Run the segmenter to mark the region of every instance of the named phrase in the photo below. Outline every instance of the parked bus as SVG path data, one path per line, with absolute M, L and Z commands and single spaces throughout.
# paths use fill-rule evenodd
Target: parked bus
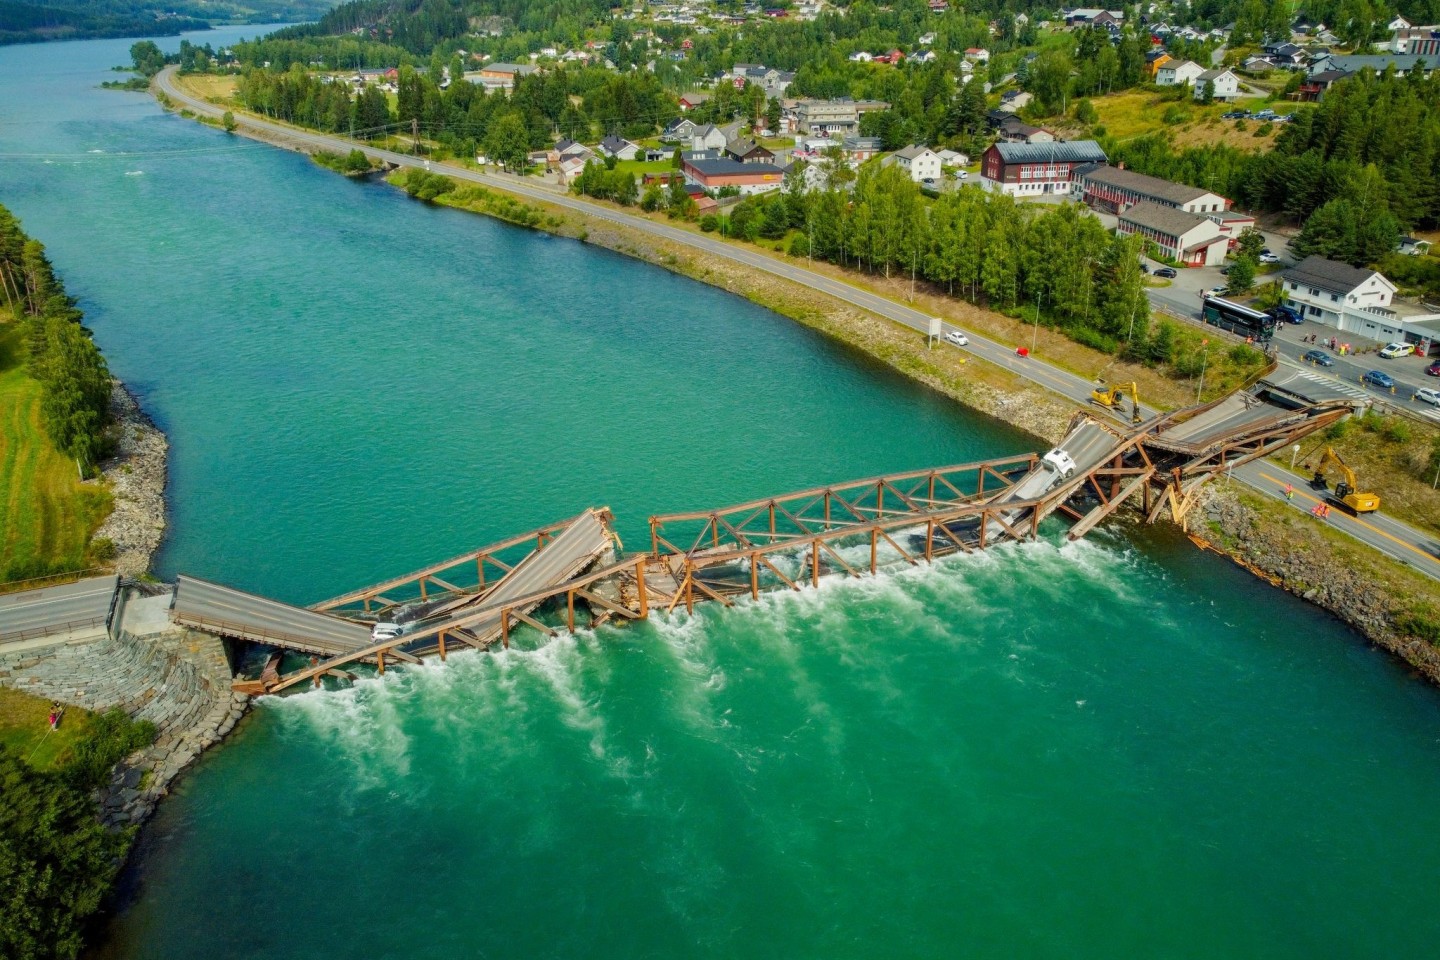
M 1271 341 L 1278 323 L 1273 316 L 1217 297 L 1208 297 L 1203 301 L 1202 316 L 1204 322 L 1244 337 L 1248 337 L 1262 343 Z

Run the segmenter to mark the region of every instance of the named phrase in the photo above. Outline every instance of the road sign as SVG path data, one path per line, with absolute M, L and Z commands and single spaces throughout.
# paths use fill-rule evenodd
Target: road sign
M 933 348 L 934 341 L 941 336 L 943 325 L 942 319 L 937 317 L 932 317 L 929 321 L 928 346 Z

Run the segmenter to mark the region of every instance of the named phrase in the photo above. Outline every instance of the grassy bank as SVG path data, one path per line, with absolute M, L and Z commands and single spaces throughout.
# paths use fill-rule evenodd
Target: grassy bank
M 0 686 L 0 749 L 8 749 L 39 770 L 50 770 L 58 766 L 61 758 L 71 752 L 89 726 L 93 716 L 80 708 L 67 708 L 58 729 L 52 732 L 48 728 L 49 701 Z
M 99 483 L 80 483 L 75 463 L 55 449 L 42 424 L 40 384 L 26 374 L 20 330 L 7 313 L 0 313 L 0 582 L 83 569 L 94 564 L 89 538 L 110 511 L 111 497 Z

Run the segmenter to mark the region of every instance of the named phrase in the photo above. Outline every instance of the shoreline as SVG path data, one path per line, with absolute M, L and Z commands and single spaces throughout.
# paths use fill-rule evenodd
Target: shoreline
M 114 569 L 124 579 L 144 578 L 150 574 L 150 567 L 168 529 L 168 510 L 166 500 L 169 442 L 126 385 L 117 378 L 112 383 L 111 409 L 115 419 L 118 436 L 115 454 L 101 463 L 100 470 L 112 492 L 113 509 L 92 536 L 92 541 L 109 539 L 115 546 Z
M 962 404 L 1050 444 L 1060 437 L 1078 406 L 979 358 L 968 360 L 946 351 L 928 351 L 914 331 L 810 288 L 634 230 L 613 221 L 506 191 L 502 185 L 475 186 L 456 181 L 457 189 L 426 202 L 472 212 L 624 254 L 736 294 L 829 337 Z M 1368 583 L 1388 583 L 1401 573 L 1420 578 L 1402 564 L 1355 542 L 1337 543 L 1303 518 L 1297 526 L 1310 536 L 1291 536 L 1292 518 L 1255 496 L 1242 499 L 1230 492 L 1230 508 L 1200 513 L 1219 543 L 1208 546 L 1273 584 L 1327 611 L 1357 631 L 1366 641 L 1390 653 L 1440 687 L 1440 592 L 1430 580 L 1418 581 L 1412 594 L 1378 598 Z M 298 140 L 241 125 L 241 135 L 307 155 L 314 149 Z M 1417 605 L 1436 630 L 1423 639 L 1404 627 Z M 1360 581 L 1346 565 L 1357 560 L 1379 573 L 1367 583 Z M 1247 552 L 1245 534 L 1260 531 L 1267 546 L 1263 552 Z M 160 103 L 176 113 L 182 110 L 161 93 Z M 1323 579 L 1330 586 L 1321 592 L 1310 585 Z M 387 185 L 402 190 L 387 174 Z M 1212 493 L 1212 504 L 1224 499 Z

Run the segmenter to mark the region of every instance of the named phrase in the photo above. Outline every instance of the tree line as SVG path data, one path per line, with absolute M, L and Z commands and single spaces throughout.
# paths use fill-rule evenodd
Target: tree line
M 1176 150 L 1162 134 L 1120 142 L 1104 141 L 1111 163 L 1123 162 L 1132 169 L 1221 193 L 1241 207 L 1283 214 L 1292 223 L 1306 225 L 1293 245 L 1297 252 L 1318 254 L 1359 265 L 1374 262 L 1395 246 L 1402 229 L 1440 227 L 1440 70 L 1424 78 L 1418 71 L 1403 77 L 1366 70 L 1333 86 L 1316 106 L 1297 110 L 1269 153 L 1246 151 L 1220 144 Z
M 52 769 L 37 769 L 9 747 L 0 744 L 0 872 L 0 955 L 10 960 L 73 960 L 81 954 L 87 920 L 100 909 L 134 833 L 109 830 L 100 823 L 98 806 L 92 795 L 106 784 L 116 763 L 154 741 L 155 727 L 148 721 L 131 722 L 118 708 L 85 721 L 75 718 L 72 723 L 86 722 L 85 732 Z
M 111 378 L 105 360 L 82 324 L 83 316 L 55 274 L 41 243 L 27 236 L 14 216 L 0 205 L 0 302 L 7 306 L 21 324 L 27 370 L 42 386 L 41 410 L 47 433 L 59 451 L 76 460 L 84 471 L 90 471 L 109 449 Z

